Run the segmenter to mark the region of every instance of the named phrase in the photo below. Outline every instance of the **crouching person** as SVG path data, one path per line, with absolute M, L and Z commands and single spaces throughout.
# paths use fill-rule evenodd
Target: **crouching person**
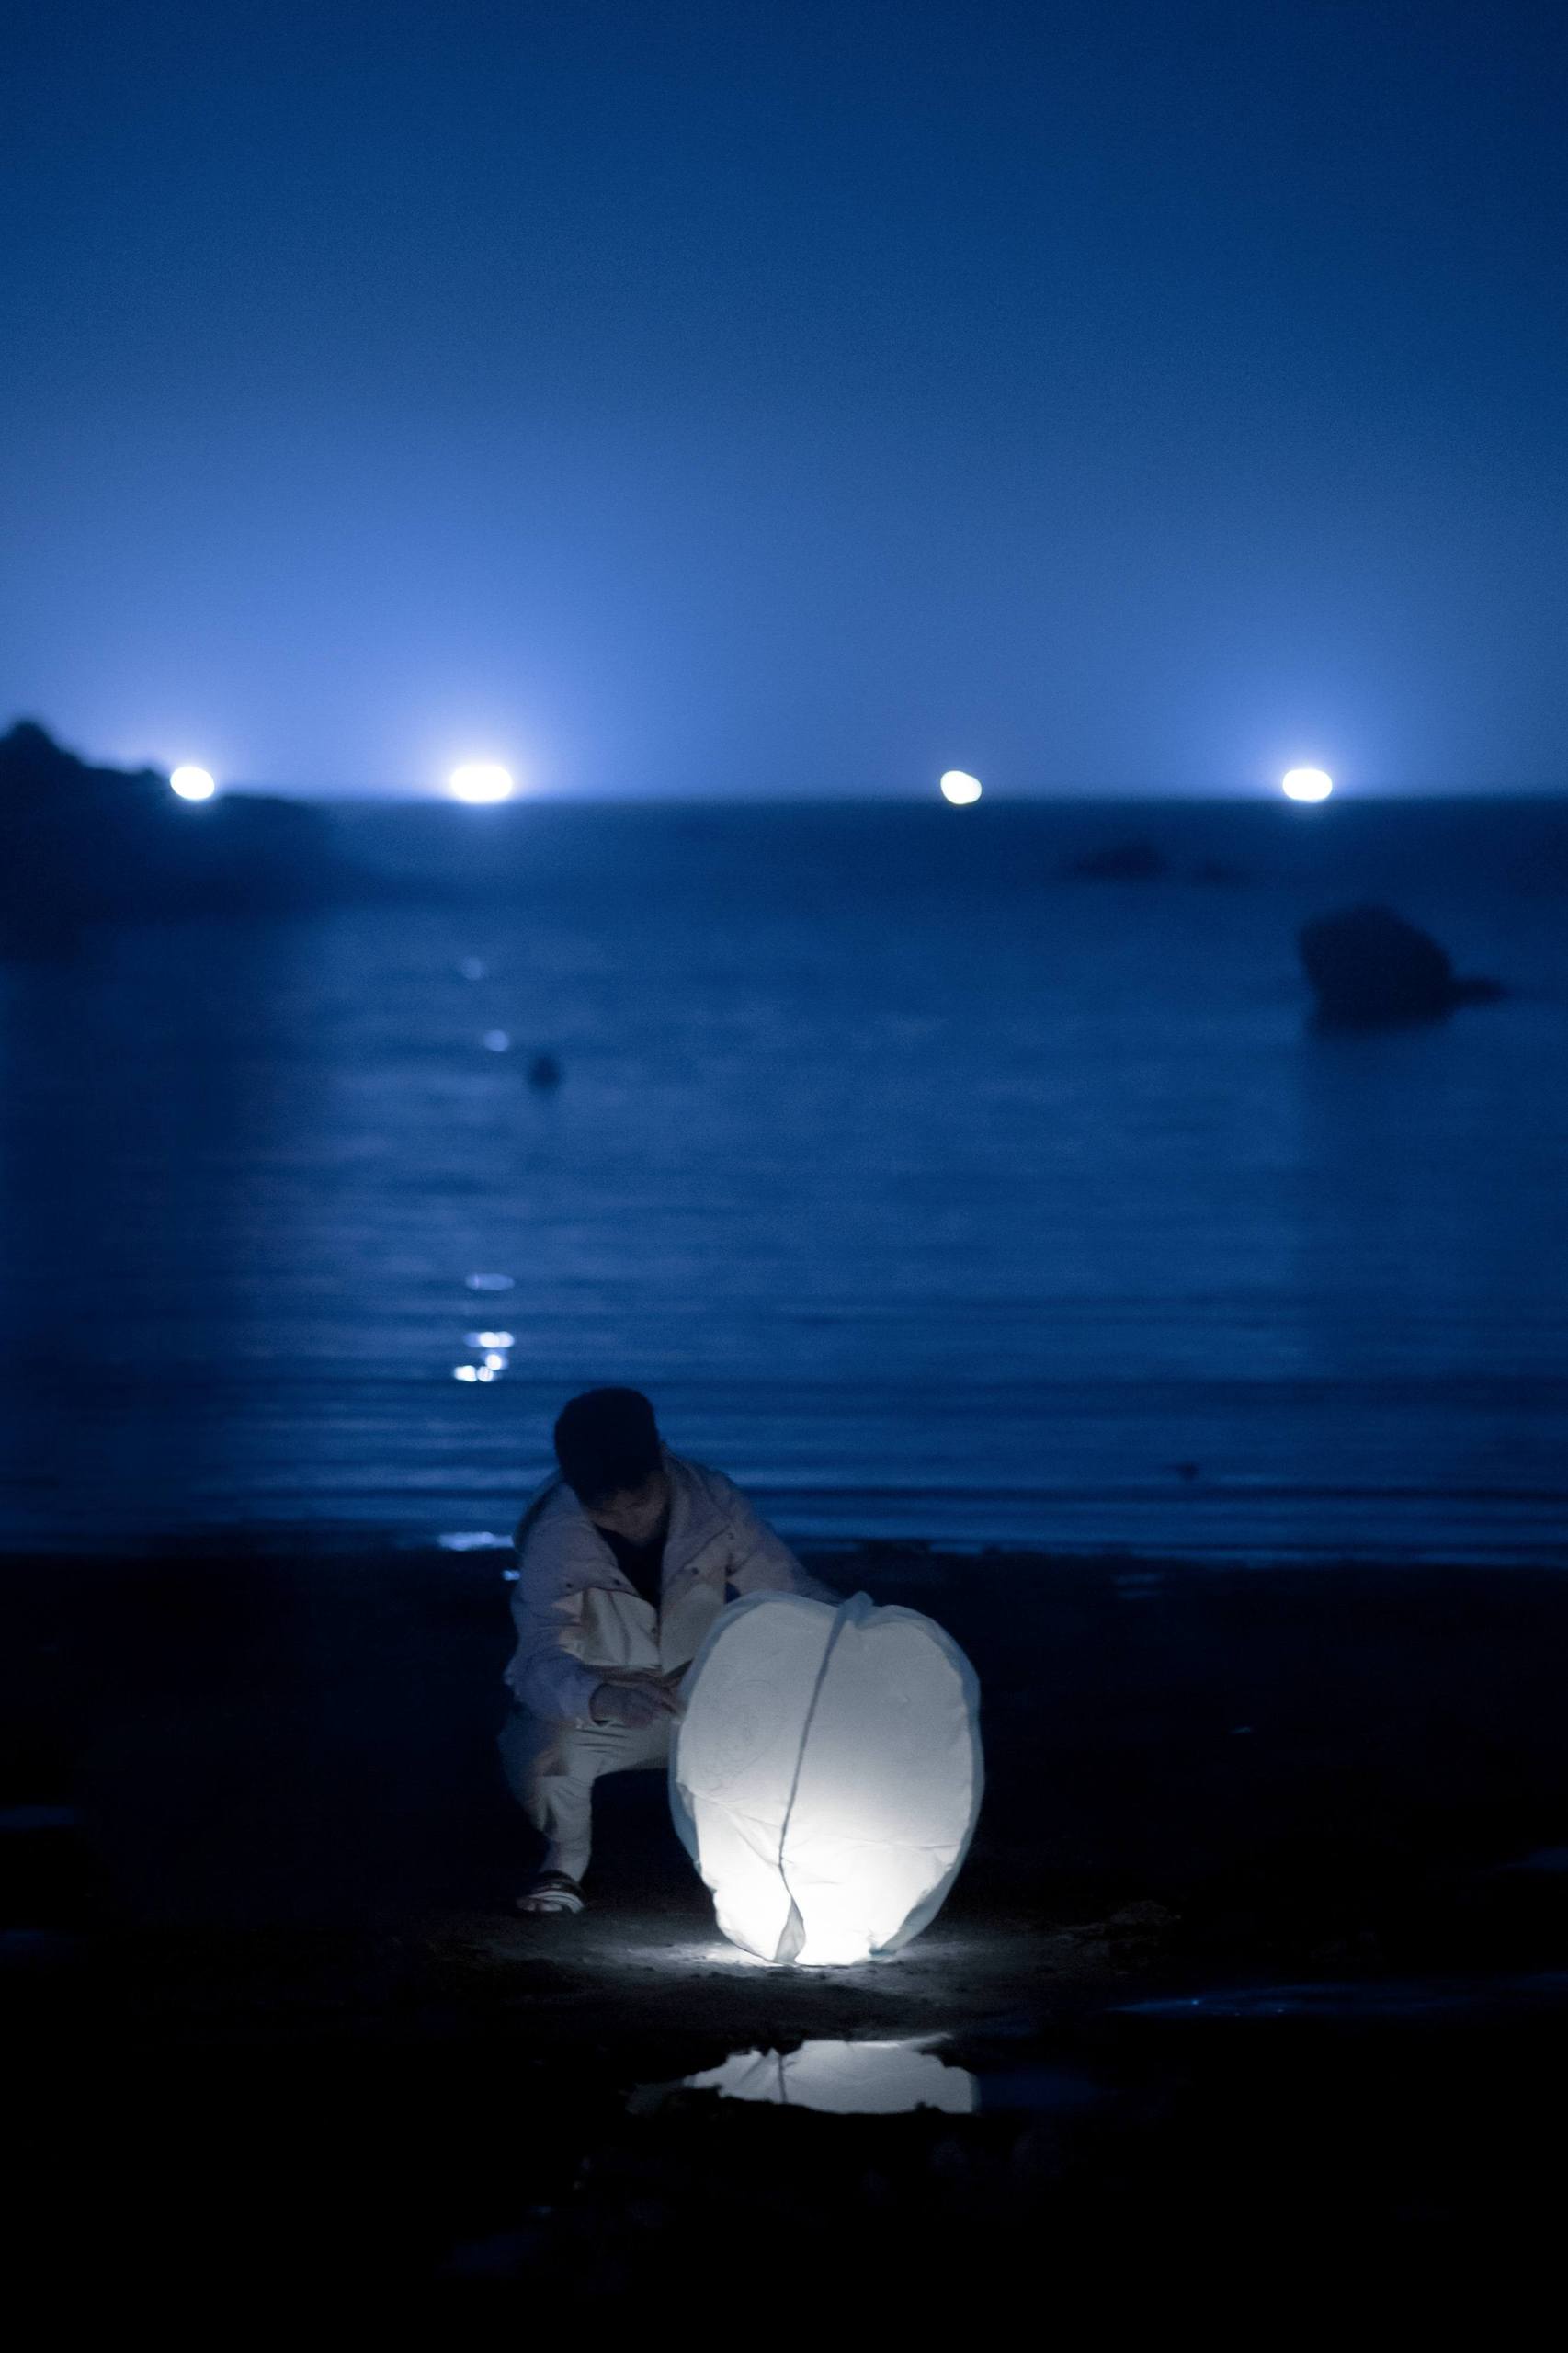
M 676 1457 L 662 1444 L 650 1401 L 634 1389 L 603 1388 L 573 1398 L 555 1423 L 554 1444 L 560 1472 L 530 1499 L 515 1532 L 518 1573 L 511 1593 L 517 1641 L 506 1677 L 515 1702 L 499 1739 L 508 1785 L 546 1843 L 542 1864 L 518 1907 L 534 1914 L 579 1913 L 591 1848 L 593 1783 L 606 1772 L 666 1767 L 673 1720 L 680 1711 L 675 1688 L 728 1597 L 767 1590 L 793 1591 L 836 1599 L 807 1574 L 736 1486 L 721 1473 Z

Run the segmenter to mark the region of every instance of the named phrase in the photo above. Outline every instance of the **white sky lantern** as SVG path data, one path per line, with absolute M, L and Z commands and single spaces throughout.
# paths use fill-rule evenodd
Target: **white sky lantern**
M 1316 767 L 1302 767 L 1290 769 L 1281 779 L 1281 789 L 1286 797 L 1300 802 L 1318 802 L 1327 800 L 1333 790 L 1333 780 L 1327 772 Z
M 501 802 L 510 798 L 515 790 L 514 779 L 506 768 L 495 763 L 468 763 L 454 768 L 448 780 L 448 790 L 454 799 L 472 804 Z
M 170 787 L 176 796 L 187 801 L 198 801 L 211 799 L 216 791 L 215 780 L 210 772 L 199 767 L 183 764 L 172 772 L 169 779 Z
M 670 1790 L 676 1827 L 714 1896 L 718 1927 L 733 1943 L 766 1961 L 810 1966 L 851 1965 L 896 1951 L 933 1919 L 962 1865 L 983 1789 L 977 1680 L 962 1653 L 935 1622 L 908 1609 L 877 1607 L 862 1593 L 839 1607 L 793 1595 L 758 1595 L 733 1604 L 716 1621 L 682 1685 L 685 1706 L 672 1749 Z
M 943 773 L 939 779 L 939 789 L 943 797 L 951 804 L 957 806 L 971 805 L 981 798 L 983 788 L 979 779 L 964 771 L 950 770 Z

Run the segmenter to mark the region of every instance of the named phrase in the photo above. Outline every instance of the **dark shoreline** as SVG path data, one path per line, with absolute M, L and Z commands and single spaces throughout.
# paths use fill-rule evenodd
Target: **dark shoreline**
M 1331 2213 L 1340 2234 L 1502 2233 L 1533 2210 L 1524 2143 L 1568 2080 L 1553 1974 L 1568 1961 L 1568 1718 L 1561 1700 L 1568 1584 L 1549 1570 L 1232 1570 L 1009 1555 L 960 1558 L 893 1546 L 812 1554 L 832 1583 L 931 1611 L 971 1654 L 983 1683 L 989 1795 L 971 1859 L 943 1918 L 899 1963 L 828 1979 L 726 1961 L 651 1776 L 625 1780 L 603 1807 L 592 1911 L 564 1930 L 519 1922 L 509 1909 L 530 1845 L 492 1768 L 506 1618 L 498 1554 L 5 1561 L 8 2007 L 38 2145 L 118 2190 L 123 2262 L 179 2265 L 324 2264 L 351 2280 L 500 2277 L 569 2299 L 585 2265 L 591 2302 L 638 2292 L 637 2248 L 663 2263 L 717 2201 L 733 2225 L 846 2248 L 938 2232 L 949 2255 L 1023 2265 L 1039 2231 L 1066 2232 L 1084 2252 L 1128 2223 L 1176 2245 L 1217 2197 L 1267 2237 Z M 635 2088 L 812 2038 L 937 2036 L 983 2087 L 975 2117 L 819 2118 L 690 2097 L 631 2116 Z M 1318 2016 L 1160 2025 L 1128 2004 L 1257 1985 L 1314 1987 Z M 986 2085 L 1078 2083 L 1070 2094 L 987 2106 Z

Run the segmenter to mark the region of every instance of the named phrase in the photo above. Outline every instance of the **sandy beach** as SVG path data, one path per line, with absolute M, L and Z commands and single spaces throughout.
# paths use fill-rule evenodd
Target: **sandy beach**
M 989 1793 L 971 1860 L 942 1918 L 896 1963 L 834 1973 L 763 1969 L 722 1946 L 653 1776 L 627 1777 L 603 1792 L 591 1909 L 578 1922 L 526 1923 L 511 1910 L 532 1847 L 493 1768 L 506 1609 L 494 1553 L 7 1563 L 6 1952 L 14 2058 L 41 2211 L 75 2231 L 85 2199 L 115 2265 L 172 2281 L 327 2273 L 357 2288 L 490 2279 L 577 2307 L 631 2295 L 648 2253 L 752 2277 L 763 2247 L 912 2296 L 961 2296 L 973 2268 L 1023 2285 L 1048 2235 L 1053 2265 L 1087 2272 L 1124 2238 L 1186 2261 L 1221 2212 L 1249 2261 L 1317 2245 L 1322 2261 L 1536 2245 L 1551 2184 L 1528 2154 L 1568 2084 L 1568 1735 L 1559 1690 L 1568 1593 L 1551 1574 L 1342 1568 L 1297 1573 L 883 1548 L 812 1555 L 820 1575 L 937 1615 L 969 1650 L 983 1680 Z M 961 2110 L 846 2117 L 680 2088 L 734 2056 L 847 2041 L 927 2050 Z

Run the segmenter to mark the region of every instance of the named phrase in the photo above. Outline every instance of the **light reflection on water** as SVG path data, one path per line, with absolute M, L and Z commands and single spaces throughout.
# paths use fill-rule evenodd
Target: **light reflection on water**
M 926 2109 L 955 2114 L 972 2113 L 980 2104 L 975 2078 L 969 2071 L 949 2064 L 917 2042 L 829 2040 L 809 2040 L 789 2052 L 748 2051 L 735 2053 L 718 2067 L 685 2077 L 677 2086 L 646 2086 L 633 2098 L 633 2106 L 646 2112 L 675 2090 L 712 2091 L 723 2098 L 802 2108 L 840 2114 L 890 2114 Z
M 810 2040 L 790 2052 L 750 2049 L 733 2053 L 719 2066 L 665 2084 L 641 2086 L 631 2097 L 632 2112 L 653 2113 L 677 2092 L 713 2092 L 722 2098 L 845 2114 L 893 2114 L 926 2109 L 958 2116 L 996 2109 L 1069 2119 L 1096 2109 L 1111 2096 L 1106 2086 L 1074 2067 L 1017 2062 L 975 2072 L 945 2060 L 929 2046 L 942 2035 L 892 2040 Z

